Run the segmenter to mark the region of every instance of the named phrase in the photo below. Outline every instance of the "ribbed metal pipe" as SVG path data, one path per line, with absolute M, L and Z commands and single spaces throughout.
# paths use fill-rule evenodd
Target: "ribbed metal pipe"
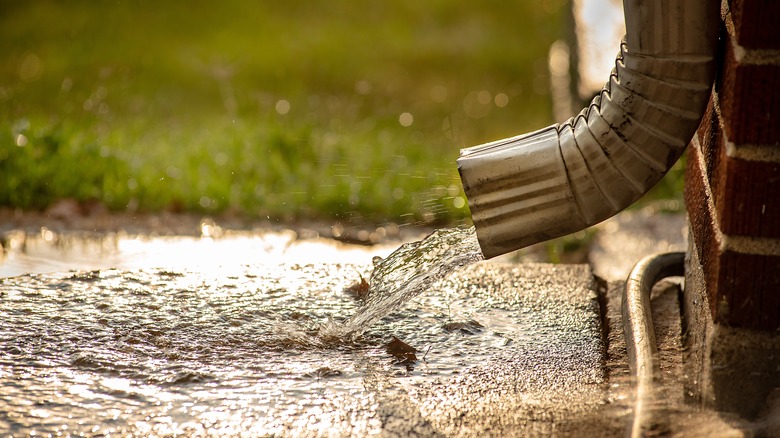
M 576 116 L 565 122 L 531 133 L 461 150 L 458 166 L 483 254 L 489 258 L 536 243 L 575 232 L 615 215 L 635 201 L 656 184 L 680 157 L 699 124 L 709 97 L 713 79 L 719 3 L 711 0 L 670 0 L 652 1 L 624 0 L 627 33 L 621 44 L 615 68 L 600 94 Z

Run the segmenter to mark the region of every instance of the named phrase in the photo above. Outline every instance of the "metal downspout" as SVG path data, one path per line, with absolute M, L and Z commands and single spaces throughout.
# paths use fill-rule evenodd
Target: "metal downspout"
M 719 2 L 711 0 L 623 0 L 627 31 L 612 73 L 600 94 L 574 118 L 535 132 L 462 150 L 457 163 L 484 257 L 489 258 L 536 243 L 582 230 L 618 213 L 635 201 L 655 185 L 680 157 L 699 124 L 709 98 L 714 74 L 714 55 L 717 38 Z

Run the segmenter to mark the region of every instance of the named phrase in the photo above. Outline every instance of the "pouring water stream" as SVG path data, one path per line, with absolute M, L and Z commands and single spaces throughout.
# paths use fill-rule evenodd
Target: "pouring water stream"
M 360 333 L 406 302 L 422 293 L 435 283 L 457 268 L 477 262 L 484 259 L 474 227 L 458 228 L 438 229 L 421 241 L 404 244 L 387 257 L 376 262 L 370 278 L 368 295 L 363 306 L 338 329 L 342 336 L 348 336 Z

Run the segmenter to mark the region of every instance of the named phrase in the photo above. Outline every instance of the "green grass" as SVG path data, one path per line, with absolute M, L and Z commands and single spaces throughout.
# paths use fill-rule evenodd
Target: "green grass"
M 562 0 L 535 2 L 408 0 L 369 3 L 352 0 L 315 0 L 279 2 L 18 1 L 0 0 L 0 206 L 42 210 L 60 198 L 101 202 L 113 211 L 185 211 L 215 214 L 225 212 L 284 220 L 306 219 L 347 221 L 356 225 L 392 221 L 400 223 L 452 223 L 468 217 L 455 164 L 459 148 L 529 131 L 552 123 L 547 85 L 546 55 L 550 44 L 565 34 L 563 15 L 569 3 Z M 414 117 L 407 127 L 398 121 L 405 112 Z M 509 98 L 505 107 L 494 104 L 499 93 Z
M 545 63 L 548 45 L 563 34 L 561 15 L 567 4 L 561 0 L 538 2 L 467 2 L 406 0 L 368 4 L 357 0 L 278 2 L 109 2 L 105 1 L 39 2 L 0 1 L 0 206 L 42 210 L 61 197 L 101 202 L 114 211 L 189 211 L 215 213 L 227 211 L 286 220 L 299 218 L 348 220 L 357 223 L 400 222 L 454 222 L 469 215 L 454 199 L 462 194 L 455 164 L 459 148 L 542 127 L 550 122 Z M 502 93 L 510 99 L 506 107 L 495 106 L 493 97 Z M 398 120 L 402 113 L 412 114 L 413 124 L 404 127 Z M 491 101 L 479 104 L 477 92 L 488 91 Z

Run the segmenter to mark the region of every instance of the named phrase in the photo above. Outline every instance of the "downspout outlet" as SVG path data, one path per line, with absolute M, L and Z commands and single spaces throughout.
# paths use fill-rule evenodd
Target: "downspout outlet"
M 574 118 L 538 131 L 461 150 L 458 167 L 484 257 L 490 258 L 533 244 L 579 231 L 613 216 L 633 203 L 657 183 L 681 156 L 699 124 L 709 99 L 713 79 L 719 8 L 719 4 L 710 0 L 668 0 L 654 1 L 624 0 L 627 33 L 620 46 L 613 71 L 599 95 Z

